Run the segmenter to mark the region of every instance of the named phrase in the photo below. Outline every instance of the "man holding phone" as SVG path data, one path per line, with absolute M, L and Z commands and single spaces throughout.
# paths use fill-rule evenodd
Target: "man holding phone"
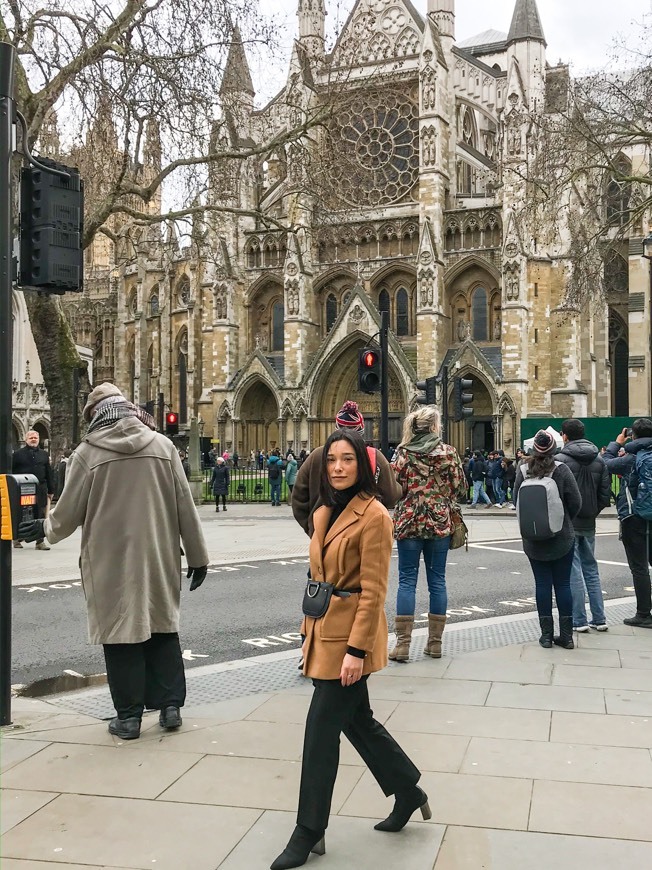
M 621 537 L 633 579 L 636 601 L 636 615 L 623 621 L 627 625 L 652 629 L 652 591 L 649 568 L 652 563 L 652 537 L 650 533 L 650 526 L 652 519 L 652 419 L 642 418 L 635 421 L 631 429 L 623 429 L 614 442 L 609 443 L 603 458 L 610 474 L 621 476 L 622 482 L 617 501 L 617 510 L 621 525 Z

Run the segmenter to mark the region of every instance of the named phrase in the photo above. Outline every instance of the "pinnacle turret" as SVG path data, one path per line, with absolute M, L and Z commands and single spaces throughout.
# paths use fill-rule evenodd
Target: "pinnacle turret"
M 227 58 L 220 90 L 221 96 L 237 93 L 245 93 L 253 97 L 255 92 L 239 26 L 235 25 L 232 32 L 232 39 Z
M 537 6 L 536 0 L 517 0 L 508 37 L 508 43 L 523 40 L 535 40 L 540 41 L 546 44 L 546 42 Z

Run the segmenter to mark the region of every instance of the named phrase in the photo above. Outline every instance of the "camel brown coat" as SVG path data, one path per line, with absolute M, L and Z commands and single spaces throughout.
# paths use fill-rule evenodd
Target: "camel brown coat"
M 299 469 L 294 485 L 292 493 L 291 505 L 295 519 L 310 537 L 313 533 L 313 516 L 315 511 L 322 504 L 319 497 L 323 448 L 321 446 L 314 449 Z M 377 449 L 376 453 L 378 473 L 377 483 L 379 499 L 388 510 L 394 507 L 403 494 L 402 487 L 397 481 L 395 472 L 381 451 Z
M 387 665 L 388 628 L 384 610 L 392 546 L 392 522 L 385 507 L 377 500 L 356 495 L 327 532 L 331 508 L 322 505 L 314 512 L 314 531 L 310 545 L 310 566 L 312 579 L 332 583 L 342 590 L 361 588 L 362 592 L 346 598 L 332 597 L 327 613 L 320 620 L 304 617 L 302 632 L 307 637 L 303 648 L 305 676 L 316 679 L 339 680 L 343 660 L 349 646 L 366 651 L 363 669 L 364 675 L 380 670 Z

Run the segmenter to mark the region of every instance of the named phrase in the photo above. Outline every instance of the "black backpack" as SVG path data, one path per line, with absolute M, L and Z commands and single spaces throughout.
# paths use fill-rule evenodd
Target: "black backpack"
M 269 466 L 269 480 L 277 480 L 281 477 L 280 466 L 280 462 L 276 462 Z
M 583 464 L 579 468 L 576 474 L 576 478 L 582 500 L 582 504 L 577 516 L 579 518 L 594 519 L 601 512 L 598 503 L 597 489 L 594 477 L 590 470 L 590 466 Z

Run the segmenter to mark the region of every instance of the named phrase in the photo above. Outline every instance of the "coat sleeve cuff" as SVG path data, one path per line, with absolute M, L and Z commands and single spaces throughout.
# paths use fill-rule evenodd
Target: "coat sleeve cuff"
M 357 658 L 364 659 L 366 656 L 366 651 L 352 646 L 347 646 L 347 653 Z

